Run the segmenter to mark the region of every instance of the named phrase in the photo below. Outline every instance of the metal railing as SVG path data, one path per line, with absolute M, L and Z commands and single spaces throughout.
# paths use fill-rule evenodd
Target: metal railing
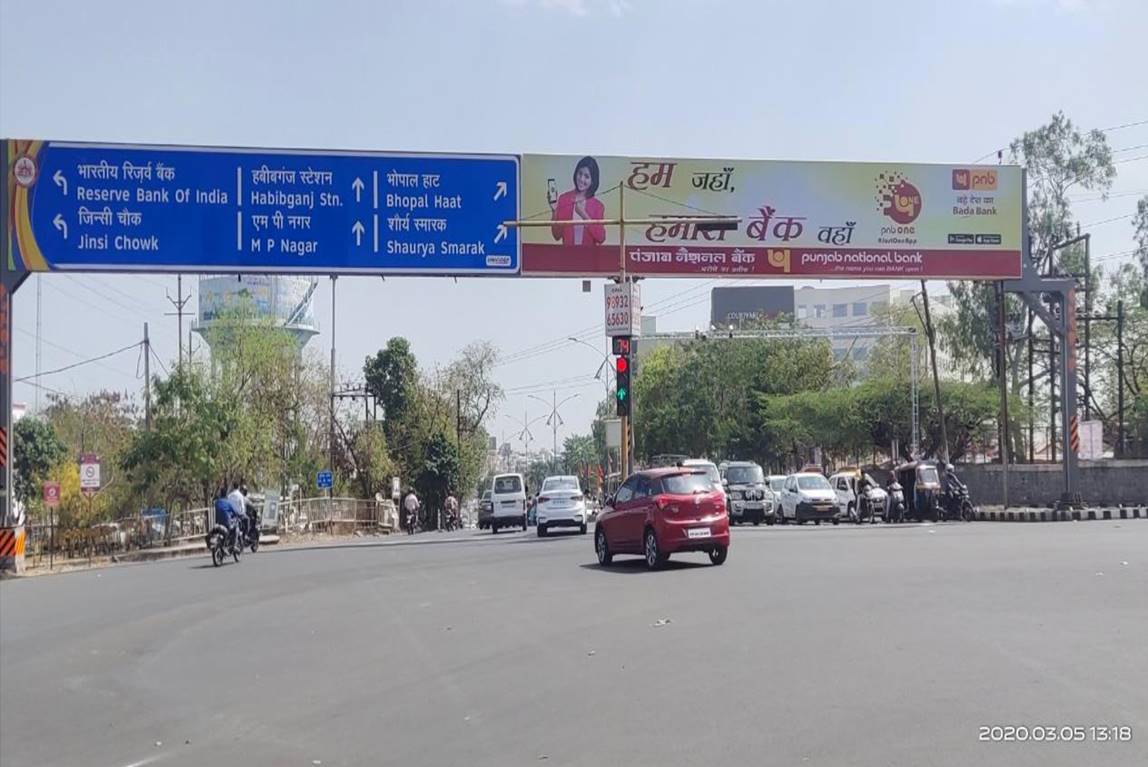
M 26 555 L 35 567 L 56 560 L 89 560 L 144 549 L 179 545 L 200 541 L 214 524 L 214 507 L 181 510 L 162 514 L 143 514 L 81 528 L 69 528 L 33 520 L 26 525 Z M 317 533 L 341 534 L 361 530 L 390 532 L 398 527 L 397 508 L 389 499 L 380 501 L 345 498 L 311 498 L 279 503 L 277 516 L 273 521 L 263 516 L 263 527 L 286 534 Z
M 314 533 L 327 532 L 331 533 L 352 532 L 356 530 L 379 530 L 392 531 L 398 527 L 397 508 L 391 500 L 368 500 L 348 498 L 311 498 L 282 502 L 279 506 L 279 530 L 285 534 Z

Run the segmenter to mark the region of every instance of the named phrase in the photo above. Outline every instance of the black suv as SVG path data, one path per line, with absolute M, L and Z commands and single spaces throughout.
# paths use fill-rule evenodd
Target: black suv
M 761 467 L 756 463 L 745 461 L 733 461 L 726 464 L 722 483 L 727 492 L 730 521 L 732 525 L 751 521 L 755 526 L 764 522 L 770 525 L 774 524 L 776 517 L 776 505 L 775 498 Z

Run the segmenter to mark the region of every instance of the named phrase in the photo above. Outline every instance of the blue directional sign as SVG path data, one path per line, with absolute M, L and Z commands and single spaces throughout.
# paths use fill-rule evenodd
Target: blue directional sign
M 516 274 L 520 265 L 517 230 L 502 223 L 518 218 L 518 159 L 512 156 L 426 155 L 166 147 L 8 141 L 7 152 L 13 179 L 12 225 L 15 265 L 29 270 L 361 273 L 371 274 Z
M 317 473 L 317 487 L 320 489 L 330 489 L 333 485 L 333 476 L 331 470 L 323 470 Z

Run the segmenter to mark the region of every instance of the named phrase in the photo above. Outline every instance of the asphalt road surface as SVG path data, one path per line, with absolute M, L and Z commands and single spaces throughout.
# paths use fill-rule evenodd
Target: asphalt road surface
M 681 555 L 664 572 L 646 573 L 638 559 L 620 558 L 610 570 L 596 567 L 590 535 L 538 539 L 534 535 L 467 532 L 314 550 L 267 550 L 216 570 L 202 558 L 0 583 L 0 762 L 5 766 L 286 765 L 706 765 L 947 765 L 1148 765 L 1148 523 L 1130 522 L 736 529 L 727 564 L 712 568 L 703 554 Z M 980 731 L 992 727 L 1127 727 L 1132 742 L 1096 742 L 1102 731 L 1084 730 L 1086 742 L 1000 742 L 1006 731 Z

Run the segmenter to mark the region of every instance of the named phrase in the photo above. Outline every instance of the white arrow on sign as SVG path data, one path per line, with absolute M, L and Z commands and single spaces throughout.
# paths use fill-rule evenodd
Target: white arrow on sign
M 496 201 L 508 194 L 508 185 L 506 181 L 497 181 L 496 191 L 492 200 Z
M 52 178 L 55 183 L 62 188 L 63 193 L 66 197 L 68 193 L 67 185 L 67 181 L 58 168 L 52 177 Z
M 57 213 L 52 222 L 57 229 L 62 232 L 64 239 L 67 239 L 68 235 L 68 230 L 67 225 L 61 214 Z
M 508 228 L 503 224 L 499 224 L 494 240 L 495 243 L 498 243 L 507 238 L 508 232 Z
M 356 177 L 351 185 L 355 193 L 357 203 L 361 201 L 361 195 L 365 185 L 361 178 Z
M 361 246 L 362 236 L 365 231 L 365 227 L 360 221 L 356 221 L 352 228 L 353 233 L 355 234 L 357 246 Z

